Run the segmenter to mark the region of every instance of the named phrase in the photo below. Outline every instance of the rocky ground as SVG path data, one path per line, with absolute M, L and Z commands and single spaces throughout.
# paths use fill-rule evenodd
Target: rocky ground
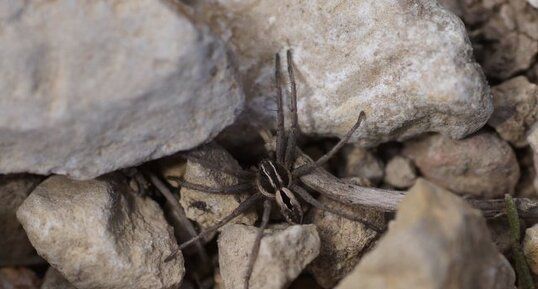
M 275 128 L 274 54 L 292 50 L 298 93 L 299 146 L 303 152 L 297 163 L 320 157 L 345 134 L 363 110 L 367 117 L 346 146 L 324 167 L 300 179 L 321 203 L 387 229 L 382 235 L 363 223 L 305 205 L 304 224 L 288 225 L 275 209 L 263 237 L 250 284 L 255 289 L 352 288 L 431 288 L 494 289 L 534 288 L 538 275 L 538 6 L 537 0 L 366 0 L 362 1 L 300 0 L 66 1 L 0 1 L 0 219 L 0 289 L 69 288 L 126 288 L 241 289 L 262 208 L 249 210 L 218 231 L 179 251 L 179 245 L 228 215 L 254 192 L 231 195 L 207 194 L 166 180 L 170 175 L 210 187 L 236 185 L 241 181 L 225 169 L 248 169 L 264 157 L 267 148 L 261 128 Z M 514 196 L 521 220 L 519 228 L 507 217 L 504 200 L 506 194 Z

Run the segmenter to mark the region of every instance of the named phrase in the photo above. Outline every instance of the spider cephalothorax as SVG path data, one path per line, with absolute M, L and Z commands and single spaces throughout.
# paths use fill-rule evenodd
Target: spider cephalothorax
M 351 220 L 359 221 L 374 230 L 379 232 L 383 230 L 374 224 L 357 216 L 348 214 L 334 208 L 321 203 L 306 190 L 300 186 L 300 177 L 308 174 L 329 160 L 344 145 L 359 126 L 366 115 L 361 111 L 355 124 L 348 132 L 330 151 L 315 162 L 296 167 L 296 138 L 299 131 L 297 112 L 297 96 L 290 50 L 287 54 L 288 72 L 290 84 L 290 108 L 291 120 L 290 129 L 286 132 L 284 122 L 282 82 L 280 72 L 280 58 L 276 53 L 275 70 L 275 80 L 277 92 L 277 122 L 276 139 L 273 151 L 268 153 L 271 157 L 264 159 L 254 168 L 247 171 L 231 169 L 219 166 L 205 160 L 190 156 L 186 158 L 208 168 L 224 172 L 233 175 L 242 180 L 239 184 L 220 188 L 207 187 L 203 185 L 190 183 L 177 177 L 168 177 L 183 187 L 213 194 L 230 194 L 254 192 L 231 213 L 216 224 L 204 230 L 197 236 L 182 244 L 179 248 L 184 248 L 198 240 L 203 236 L 218 229 L 259 202 L 263 201 L 263 215 L 250 257 L 245 278 L 244 288 L 248 288 L 249 281 L 258 252 L 264 229 L 267 227 L 271 210 L 274 202 L 278 206 L 282 215 L 289 224 L 302 224 L 303 212 L 299 198 L 305 203 L 322 210 L 324 210 Z

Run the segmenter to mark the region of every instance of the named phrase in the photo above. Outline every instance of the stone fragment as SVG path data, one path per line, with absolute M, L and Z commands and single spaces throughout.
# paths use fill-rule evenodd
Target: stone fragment
M 29 175 L 0 175 L 0 266 L 29 265 L 33 265 L 43 261 L 36 253 L 29 240 L 23 228 L 17 219 L 16 215 L 16 211 L 33 189 L 43 178 L 39 176 Z
M 194 220 L 204 228 L 211 226 L 228 215 L 243 201 L 253 192 L 228 195 L 217 194 L 213 194 L 185 188 L 181 188 L 180 195 L 180 202 L 184 209 L 188 218 Z M 189 182 L 202 185 L 208 187 L 217 188 L 236 184 L 240 181 L 234 176 L 219 171 L 212 168 L 208 168 L 197 162 L 189 160 L 187 162 L 184 179 Z M 215 165 L 235 169 L 242 169 L 234 158 L 219 145 L 212 143 L 198 148 L 196 150 L 189 152 L 189 155 L 202 159 Z M 256 212 L 252 211 L 249 213 L 243 214 L 234 219 L 232 222 L 253 225 L 257 218 Z
M 308 271 L 313 275 L 319 285 L 325 288 L 334 288 L 337 282 L 350 272 L 355 266 L 363 255 L 378 237 L 376 232 L 366 227 L 359 222 L 352 221 L 328 212 L 312 208 L 307 216 L 308 223 L 316 225 L 319 235 L 321 243 L 320 254 L 308 267 Z M 384 225 L 384 214 L 367 208 L 345 205 L 326 198 L 321 198 L 320 201 L 325 204 L 336 208 L 346 213 L 360 216 L 381 227 Z
M 40 281 L 34 272 L 24 267 L 5 267 L 0 269 L 0 288 L 5 289 L 38 289 L 39 287 Z
M 121 168 L 130 166 L 194 147 L 214 137 L 225 127 L 233 122 L 243 106 L 244 98 L 236 76 L 234 66 L 223 43 L 205 27 L 194 24 L 166 1 L 57 1 L 1 1 L 0 6 L 0 62 L 3 72 L 0 82 L 0 173 L 23 172 L 65 174 L 75 178 L 88 179 Z
M 515 289 L 515 273 L 503 255 L 499 253 L 492 242 L 484 219 L 479 211 L 472 208 L 460 198 L 443 189 L 419 178 L 400 205 L 395 221 L 391 224 L 387 233 L 378 243 L 374 250 L 365 255 L 357 267 L 335 288 L 340 289 L 366 289 L 372 288 L 410 289 L 452 288 L 465 289 Z
M 183 259 L 180 251 L 171 260 L 165 261 L 178 247 L 171 228 L 165 221 L 162 211 L 156 203 L 149 198 L 144 198 L 129 191 L 127 183 L 115 176 L 107 176 L 99 179 L 87 181 L 75 181 L 62 176 L 53 176 L 41 183 L 17 210 L 17 217 L 22 224 L 38 253 L 44 258 L 72 284 L 79 289 L 92 288 L 178 288 L 184 274 Z
M 406 143 L 402 153 L 413 161 L 425 178 L 458 194 L 481 198 L 496 198 L 513 193 L 520 175 L 520 169 L 514 152 L 508 143 L 498 137 L 495 133 L 487 132 L 480 132 L 462 140 L 453 140 L 438 134 L 425 136 Z
M 412 186 L 416 180 L 417 176 L 416 174 L 416 170 L 412 161 L 406 158 L 399 156 L 390 159 L 385 168 L 385 175 L 384 182 L 396 188 L 402 189 L 406 189 Z
M 523 243 L 523 250 L 530 268 L 535 274 L 538 274 L 538 224 L 531 227 L 526 229 L 524 238 Z
M 313 259 L 317 257 L 320 251 L 320 240 L 315 225 L 284 225 L 266 230 L 262 239 L 258 257 L 250 281 L 250 289 L 285 289 Z M 251 253 L 257 229 L 249 226 L 234 224 L 225 227 L 218 239 L 220 272 L 226 289 L 243 288 L 248 259 Z
M 43 283 L 40 289 L 78 289 L 75 287 L 67 280 L 65 278 L 62 274 L 52 267 L 50 267 L 47 271 L 44 278 Z
M 527 2 L 533 6 L 533 7 L 538 9 L 538 0 L 527 0 Z
M 378 157 L 371 152 L 356 145 L 347 145 L 343 150 L 343 155 L 345 164 L 342 169 L 339 175 L 342 177 L 358 177 L 362 179 L 367 179 L 372 184 L 378 184 L 383 178 L 383 163 Z
M 526 138 L 527 131 L 536 121 L 538 117 L 538 86 L 530 82 L 523 76 L 518 76 L 493 87 L 494 112 L 488 122 L 490 126 L 494 127 L 502 138 L 512 143 L 514 146 L 521 147 L 528 145 Z
M 439 132 L 455 138 L 460 138 L 477 130 L 485 124 L 492 110 L 490 93 L 481 69 L 472 57 L 472 49 L 463 24 L 457 17 L 431 0 L 378 0 L 356 1 L 324 0 L 307 1 L 285 0 L 280 2 L 253 0 L 242 1 L 228 0 L 193 1 L 199 17 L 205 19 L 223 37 L 229 40 L 237 55 L 251 114 L 273 120 L 275 107 L 274 70 L 274 53 L 291 47 L 298 86 L 299 123 L 302 131 L 308 134 L 343 137 L 354 124 L 361 110 L 365 111 L 367 117 L 363 125 L 352 137 L 352 141 L 371 146 L 391 140 L 401 140 L 429 131 Z

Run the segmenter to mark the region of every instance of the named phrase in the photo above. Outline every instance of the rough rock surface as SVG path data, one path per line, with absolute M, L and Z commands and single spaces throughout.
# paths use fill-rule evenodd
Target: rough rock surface
M 0 173 L 23 172 L 66 174 L 76 178 L 89 179 L 101 174 L 194 147 L 213 137 L 225 127 L 232 123 L 244 104 L 244 97 L 237 82 L 233 64 L 224 45 L 205 28 L 196 26 L 162 1 L 92 1 L 76 2 L 61 0 L 57 1 L 1 1 L 0 6 L 0 51 L 3 74 L 0 80 Z
M 267 229 L 261 243 L 259 254 L 250 281 L 250 289 L 282 289 L 287 287 L 313 259 L 317 257 L 320 251 L 320 240 L 315 225 L 283 225 L 283 226 Z M 220 272 L 224 282 L 226 289 L 232 289 L 243 288 L 245 272 L 257 230 L 256 228 L 243 225 L 233 224 L 225 227 L 218 239 Z
M 70 284 L 68 280 L 66 280 L 64 276 L 54 268 L 50 267 L 47 271 L 44 278 L 43 283 L 40 289 L 78 289 L 71 284 Z
M 372 246 L 377 236 L 376 232 L 367 228 L 361 223 L 349 220 L 331 213 L 313 208 L 309 212 L 307 219 L 309 223 L 313 223 L 317 228 L 321 242 L 321 247 L 319 256 L 308 266 L 308 270 L 314 277 L 319 285 L 325 288 L 334 288 L 337 282 L 350 272 L 359 261 L 365 251 Z M 337 208 L 350 214 L 361 216 L 382 227 L 385 222 L 383 213 L 374 211 L 370 209 L 355 206 L 343 205 L 323 197 L 320 201 L 325 204 Z
M 512 194 L 520 175 L 520 169 L 514 152 L 508 143 L 498 137 L 495 133 L 487 132 L 480 132 L 462 140 L 453 140 L 438 134 L 425 136 L 405 144 L 403 154 L 414 161 L 424 177 L 431 181 L 459 194 L 482 198 L 492 198 L 501 197 L 505 194 Z
M 352 126 L 362 109 L 367 117 L 363 127 L 355 133 L 353 139 L 364 145 L 373 145 L 392 140 L 400 140 L 428 131 L 434 131 L 458 138 L 475 131 L 484 125 L 492 111 L 491 97 L 480 67 L 473 60 L 471 47 L 462 21 L 432 0 L 376 0 L 358 1 L 322 0 L 310 1 L 284 0 L 279 2 L 254 0 L 241 1 L 227 0 L 195 1 L 201 18 L 205 18 L 224 38 L 228 39 L 237 53 L 246 93 L 250 100 L 247 106 L 257 114 L 271 117 L 275 108 L 273 76 L 274 53 L 289 47 L 293 50 L 294 62 L 298 84 L 299 101 L 298 105 L 300 126 L 304 133 L 342 137 Z
M 43 260 L 38 257 L 27 236 L 22 226 L 17 219 L 16 212 L 19 207 L 30 193 L 33 188 L 42 180 L 42 177 L 30 175 L 5 175 L 0 177 L 0 266 L 12 265 L 30 265 Z
M 538 10 L 531 6 L 534 0 L 487 0 L 471 1 L 449 0 L 440 0 L 441 3 L 462 18 L 469 28 L 469 35 L 471 35 L 478 61 L 482 64 L 485 72 L 491 78 L 504 80 L 521 71 L 528 69 L 538 52 Z
M 536 274 L 538 274 L 538 224 L 526 229 L 525 235 L 523 243 L 523 249 L 529 266 L 532 271 Z
M 228 215 L 243 201 L 250 195 L 249 193 L 226 195 L 211 194 L 190 189 L 185 188 L 181 188 L 180 195 L 180 202 L 184 209 L 188 218 L 194 220 L 204 228 L 214 224 Z M 237 178 L 228 174 L 205 167 L 201 164 L 189 160 L 187 163 L 184 179 L 192 183 L 215 188 L 236 184 L 239 182 Z M 235 159 L 220 146 L 214 143 L 212 143 L 198 148 L 188 153 L 191 155 L 209 162 L 216 165 L 236 169 L 242 169 Z M 253 225 L 257 218 L 256 212 L 251 212 L 237 217 L 231 222 Z
M 342 177 L 357 177 L 368 180 L 372 184 L 378 184 L 383 178 L 383 174 L 384 174 L 382 161 L 371 152 L 356 145 L 348 145 L 343 148 L 343 157 L 345 164 L 339 174 Z
M 92 288 L 178 288 L 184 273 L 183 258 L 180 251 L 172 260 L 164 262 L 178 247 L 171 228 L 166 222 L 158 205 L 150 199 L 141 197 L 126 190 L 127 184 L 112 176 L 89 181 L 76 181 L 60 176 L 53 176 L 41 183 L 18 209 L 17 216 L 27 233 L 30 240 L 40 255 L 65 276 L 68 281 L 79 289 Z
M 0 269 L 0 288 L 5 289 L 38 289 L 40 281 L 34 272 L 24 267 L 5 267 Z
M 427 289 L 435 288 L 452 289 L 501 289 L 514 288 L 515 274 L 507 260 L 497 250 L 490 237 L 485 221 L 478 210 L 473 209 L 460 198 L 443 189 L 419 178 L 400 205 L 395 221 L 391 224 L 388 232 L 379 242 L 374 250 L 366 255 L 352 273 L 338 285 L 337 289 L 389 288 L 394 289 L 404 288 Z
M 415 166 L 411 160 L 400 156 L 397 156 L 389 160 L 385 168 L 385 175 L 384 182 L 396 188 L 403 189 L 409 188 L 413 185 L 417 178 Z
M 523 76 L 518 76 L 492 88 L 494 104 L 494 111 L 488 122 L 490 126 L 494 127 L 501 137 L 518 147 L 522 147 L 528 145 L 526 139 L 527 131 L 536 121 L 538 117 L 538 86 L 530 82 Z

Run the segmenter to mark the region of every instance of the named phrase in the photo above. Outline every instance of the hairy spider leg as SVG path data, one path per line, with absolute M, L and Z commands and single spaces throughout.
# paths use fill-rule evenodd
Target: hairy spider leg
M 245 283 L 244 289 L 248 289 L 249 287 L 250 279 L 253 271 L 254 265 L 259 253 L 260 246 L 264 231 L 268 224 L 272 207 L 272 201 L 267 198 L 264 202 L 264 207 L 262 219 L 260 226 L 259 226 L 249 259 L 248 261 L 247 270 L 245 274 Z
M 355 221 L 362 223 L 367 227 L 381 234 L 385 229 L 369 221 L 351 214 L 348 214 L 339 209 L 334 208 L 330 206 L 322 204 L 308 193 L 306 190 L 299 186 L 295 185 L 291 189 L 300 196 L 304 201 L 313 206 L 321 210 L 329 212 L 336 215 L 350 220 Z
M 299 130 L 298 123 L 297 98 L 297 93 L 296 84 L 293 67 L 291 50 L 287 50 L 287 60 L 288 72 L 290 84 L 290 104 L 291 126 L 287 138 L 287 144 L 286 151 L 284 159 L 284 163 L 286 168 L 291 169 L 295 160 L 295 154 L 296 140 L 297 134 Z
M 220 228 L 236 217 L 238 216 L 256 204 L 257 201 L 264 197 L 261 193 L 257 193 L 250 196 L 237 207 L 228 215 L 215 224 L 207 228 L 191 239 L 180 245 L 179 249 L 183 249 L 204 236 Z
M 285 143 L 285 127 L 284 120 L 283 103 L 282 82 L 280 70 L 280 57 L 278 53 L 275 53 L 275 84 L 277 93 L 276 97 L 277 103 L 277 128 L 276 135 L 277 133 L 276 142 L 276 160 L 280 163 L 284 163 Z
M 167 179 L 175 182 L 179 185 L 184 188 L 200 191 L 206 193 L 219 194 L 223 195 L 232 194 L 236 194 L 240 193 L 247 192 L 253 189 L 253 185 L 248 183 L 243 183 L 217 188 L 208 187 L 203 185 L 191 183 L 179 177 L 172 176 L 168 176 Z
M 239 169 L 235 169 L 227 167 L 205 160 L 195 156 L 185 154 L 181 156 L 185 158 L 186 160 L 192 161 L 201 165 L 206 168 L 222 172 L 231 175 L 240 179 L 251 179 L 255 177 L 257 175 L 253 172 Z
M 323 165 L 339 151 L 348 141 L 351 137 L 354 132 L 358 129 L 365 117 L 365 112 L 361 111 L 357 120 L 353 127 L 349 130 L 346 134 L 331 150 L 321 157 L 315 162 L 303 165 L 295 169 L 292 173 L 293 177 L 300 177 L 310 173 L 315 169 Z

